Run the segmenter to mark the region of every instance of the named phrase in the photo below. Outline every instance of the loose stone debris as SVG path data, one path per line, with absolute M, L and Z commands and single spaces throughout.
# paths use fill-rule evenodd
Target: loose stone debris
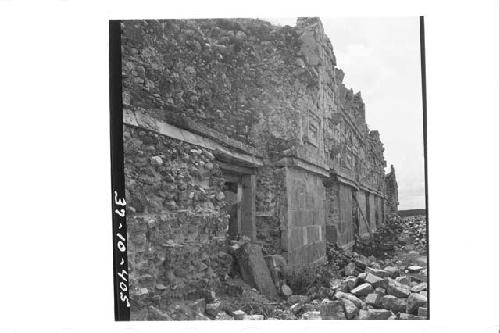
M 233 253 L 239 266 L 239 272 L 225 281 L 224 287 L 217 291 L 211 290 L 206 293 L 205 297 L 162 309 L 152 306 L 148 308 L 145 317 L 150 320 L 311 320 L 419 320 L 428 318 L 427 282 L 427 271 L 422 253 L 414 250 L 411 237 L 405 237 L 404 244 L 398 234 L 392 233 L 394 236 L 392 240 L 385 235 L 374 234 L 375 237 L 383 237 L 387 243 L 395 244 L 391 256 L 385 255 L 383 259 L 373 256 L 369 257 L 355 252 L 343 251 L 331 244 L 329 251 L 332 254 L 328 263 L 318 267 L 317 272 L 329 270 L 331 279 L 326 282 L 316 278 L 303 294 L 296 293 L 289 285 L 294 285 L 293 281 L 288 281 L 285 272 L 268 273 L 280 265 L 275 265 L 278 258 L 264 259 L 259 247 L 244 241 L 232 244 Z M 417 226 L 419 235 L 425 236 L 419 226 L 426 221 L 424 217 L 402 217 L 392 216 L 390 224 L 405 235 L 412 234 L 403 231 L 408 227 Z M 387 233 L 385 228 L 379 233 Z

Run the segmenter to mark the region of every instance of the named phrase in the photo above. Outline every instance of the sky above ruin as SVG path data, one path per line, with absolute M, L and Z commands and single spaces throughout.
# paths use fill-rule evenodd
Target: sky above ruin
M 321 17 L 325 32 L 332 43 L 338 66 L 345 72 L 344 84 L 355 92 L 360 91 L 366 106 L 366 118 L 369 128 L 378 130 L 385 148 L 384 156 L 387 162 L 386 173 L 390 170 L 391 163 L 395 166 L 399 190 L 399 209 L 425 208 L 425 192 L 423 134 L 423 118 L 421 90 L 419 17 L 381 17 L 335 18 Z M 274 24 L 295 26 L 296 18 L 264 18 Z

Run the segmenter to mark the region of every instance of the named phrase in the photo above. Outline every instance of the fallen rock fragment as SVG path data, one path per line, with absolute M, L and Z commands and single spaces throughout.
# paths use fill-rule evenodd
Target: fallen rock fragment
M 367 305 L 370 305 L 374 307 L 378 307 L 380 306 L 382 301 L 382 297 L 380 294 L 376 293 L 372 293 L 367 295 L 365 301 Z
M 425 307 L 419 307 L 417 312 L 418 316 L 427 317 L 428 315 L 428 309 Z
M 407 286 L 392 280 L 390 280 L 388 285 L 387 292 L 390 295 L 392 295 L 396 297 L 404 298 L 409 296 L 410 294 L 410 288 Z
M 395 278 L 399 276 L 399 269 L 397 267 L 393 266 L 388 266 L 384 268 L 384 271 L 388 273 L 390 277 Z
M 411 288 L 411 292 L 413 292 L 417 293 L 422 291 L 427 290 L 427 283 L 423 282 L 423 283 L 418 284 L 414 286 Z
M 391 316 L 391 312 L 389 310 L 383 309 L 370 309 L 366 310 L 360 310 L 359 315 L 359 319 L 362 320 L 386 320 Z
M 372 285 L 368 283 L 363 283 L 365 284 L 362 284 L 352 290 L 351 291 L 352 294 L 356 296 L 365 296 L 371 293 L 374 289 Z
M 342 320 L 346 319 L 346 316 L 344 310 L 344 306 L 342 301 L 332 301 L 328 299 L 324 299 L 321 303 L 320 310 L 321 318 L 324 320 Z
M 395 280 L 396 282 L 409 286 L 411 285 L 410 279 L 408 277 L 404 276 L 402 277 L 397 277 Z
M 392 295 L 385 295 L 382 299 L 382 307 L 396 313 L 403 312 L 407 311 L 406 310 L 406 298 L 398 298 Z
M 258 244 L 246 243 L 235 251 L 243 280 L 260 291 L 262 294 L 271 299 L 277 299 L 277 291 L 272 279 L 268 268 L 263 256 L 261 248 Z
M 350 276 L 345 279 L 345 282 L 346 280 L 348 290 L 352 290 L 353 289 L 357 286 L 358 282 L 358 277 Z
M 381 288 L 386 289 L 388 285 L 388 281 L 386 279 L 382 278 L 381 278 L 370 273 L 367 273 L 366 280 L 365 278 L 366 283 L 370 283 L 373 287 L 374 288 Z
M 388 277 L 390 277 L 390 273 L 386 272 L 385 270 L 368 267 L 367 266 L 365 271 L 367 274 L 370 273 L 377 276 L 381 278 Z
M 350 300 L 346 298 L 342 298 L 341 300 L 343 303 L 344 307 L 345 315 L 347 319 L 353 319 L 358 315 L 359 311 L 359 310 L 355 303 L 354 303 Z
M 410 293 L 412 294 L 408 297 L 406 311 L 409 314 L 416 314 L 418 310 L 419 307 L 425 307 L 427 304 L 427 297 L 424 296 L 417 293 Z
M 355 296 L 351 294 L 339 291 L 337 291 L 334 296 L 335 298 L 340 299 L 347 299 L 353 303 L 359 308 L 362 308 L 364 304 L 364 302 Z
M 246 313 L 241 310 L 237 310 L 233 312 L 232 311 L 232 316 L 234 319 L 235 320 L 243 320 L 246 315 Z

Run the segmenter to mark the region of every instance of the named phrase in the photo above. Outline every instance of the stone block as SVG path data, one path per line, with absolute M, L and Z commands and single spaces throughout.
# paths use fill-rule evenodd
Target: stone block
M 270 299 L 276 299 L 277 295 L 277 291 L 272 279 L 268 268 L 263 256 L 262 251 L 260 246 L 256 244 L 246 243 L 236 251 L 237 262 L 238 262 L 243 280 L 248 283 Z
M 340 299 L 347 299 L 354 303 L 358 308 L 363 308 L 364 303 L 362 300 L 355 296 L 351 294 L 344 292 L 340 291 L 336 291 L 334 295 L 335 298 Z
M 359 315 L 359 319 L 362 320 L 387 320 L 391 316 L 391 312 L 389 310 L 383 309 L 370 309 L 366 310 L 360 310 Z
M 357 316 L 359 312 L 359 308 L 350 300 L 346 298 L 342 298 L 341 301 L 343 302 L 345 315 L 347 319 L 353 319 Z
M 417 314 L 419 306 L 420 307 L 426 307 L 427 305 L 427 297 L 424 296 L 417 293 L 411 293 L 411 294 L 408 298 L 407 302 L 406 311 L 409 314 Z
M 347 287 L 349 291 L 355 288 L 358 284 L 359 279 L 358 277 L 350 276 L 345 279 L 345 280 L 347 284 Z
M 409 296 L 410 294 L 410 290 L 409 286 L 399 283 L 393 280 L 391 280 L 388 285 L 387 292 L 390 295 L 392 295 L 396 297 L 405 298 Z
M 378 277 L 382 278 L 386 277 L 390 277 L 390 273 L 384 270 L 374 268 L 370 267 L 367 266 L 365 270 L 365 271 L 367 274 L 370 273 Z
M 371 305 L 376 308 L 380 306 L 382 301 L 382 297 L 380 294 L 376 293 L 372 293 L 367 295 L 365 301 L 367 305 Z
M 427 283 L 423 282 L 423 283 L 418 284 L 414 286 L 411 288 L 411 292 L 413 292 L 417 293 L 422 291 L 427 290 Z
M 342 320 L 346 319 L 343 302 L 339 301 L 331 301 L 327 299 L 326 299 L 321 302 L 320 309 L 320 313 L 323 320 Z
M 367 275 L 365 281 L 366 283 L 370 283 L 373 287 L 374 288 L 380 288 L 387 289 L 388 283 L 387 279 L 381 278 L 370 273 L 367 273 Z
M 427 317 L 428 317 L 428 311 L 427 307 L 419 307 L 417 312 L 418 316 Z
M 362 284 L 352 290 L 351 291 L 352 294 L 356 296 L 365 296 L 371 293 L 374 289 L 371 284 L 367 283 L 363 283 L 365 284 Z
M 396 313 L 401 312 L 405 312 L 406 310 L 406 298 L 398 298 L 392 295 L 384 295 L 382 299 L 382 307 Z

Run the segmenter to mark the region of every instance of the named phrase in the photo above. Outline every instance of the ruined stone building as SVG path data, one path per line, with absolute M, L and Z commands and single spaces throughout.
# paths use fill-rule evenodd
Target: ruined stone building
M 360 93 L 354 93 L 342 83 L 344 74 L 337 66 L 332 46 L 318 18 L 299 18 L 295 27 L 278 27 L 261 20 L 237 19 L 126 21 L 122 23 L 123 110 L 126 195 L 129 209 L 127 217 L 128 229 L 130 281 L 132 294 L 152 300 L 159 297 L 182 296 L 224 278 L 232 259 L 226 252 L 226 240 L 231 237 L 245 236 L 262 244 L 264 254 L 281 254 L 291 268 L 325 262 L 326 242 L 334 242 L 343 247 L 352 247 L 356 235 L 364 235 L 384 222 L 384 215 L 397 209 L 394 201 L 387 205 L 389 196 L 398 198 L 394 170 L 387 178 L 384 173 L 384 149 L 377 130 L 369 130 L 365 118 L 365 106 Z
M 391 165 L 391 171 L 385 177 L 385 192 L 386 196 L 385 205 L 387 214 L 398 214 L 398 204 L 399 206 L 398 197 L 398 185 L 396 179 L 395 170 L 393 165 Z

